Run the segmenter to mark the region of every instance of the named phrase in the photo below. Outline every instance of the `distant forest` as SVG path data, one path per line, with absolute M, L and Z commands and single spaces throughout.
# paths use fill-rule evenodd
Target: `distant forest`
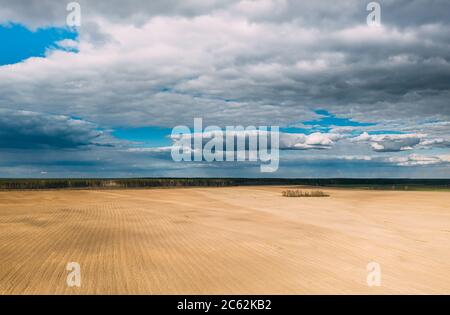
M 343 187 L 352 188 L 375 189 L 412 190 L 432 190 L 439 189 L 450 190 L 450 179 L 351 179 L 347 178 L 325 179 L 289 179 L 255 178 L 135 178 L 133 179 L 0 179 L 0 190 L 54 189 L 101 189 L 124 188 L 141 188 L 164 187 L 218 187 L 233 186 L 268 185 L 298 185 L 328 187 Z

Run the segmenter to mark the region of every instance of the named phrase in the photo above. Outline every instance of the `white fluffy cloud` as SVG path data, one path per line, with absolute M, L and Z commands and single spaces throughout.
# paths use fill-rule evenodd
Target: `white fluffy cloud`
M 450 163 L 450 155 L 427 155 L 411 154 L 405 157 L 392 157 L 388 158 L 388 162 L 394 163 L 400 166 L 422 166 L 438 164 L 443 164 Z
M 421 142 L 421 145 L 425 147 L 429 147 L 431 148 L 435 147 L 442 148 L 450 148 L 450 139 L 439 138 L 435 138 L 433 139 L 429 139 Z
M 332 147 L 335 143 L 337 141 L 341 139 L 337 134 L 323 133 L 316 132 L 308 135 L 300 134 L 280 133 L 280 148 L 285 149 L 303 150 L 314 149 L 328 149 Z
M 408 150 L 412 150 L 414 146 L 418 145 L 423 137 L 427 135 L 419 134 L 393 134 L 373 135 L 369 135 L 366 131 L 360 135 L 352 139 L 353 141 L 358 142 L 368 142 L 371 146 L 374 151 L 379 152 L 395 152 Z
M 202 139 L 204 144 L 216 137 L 223 139 L 223 143 L 225 144 L 225 139 L 229 138 L 235 139 L 235 145 L 239 142 L 244 143 L 248 147 L 249 138 L 253 136 L 256 142 L 259 137 L 267 137 L 268 145 L 270 147 L 272 137 L 278 136 L 279 142 L 279 149 L 284 150 L 298 150 L 329 149 L 339 140 L 343 137 L 337 134 L 322 133 L 318 132 L 307 135 L 298 133 L 289 133 L 258 130 L 249 130 L 237 131 L 221 130 L 219 131 L 212 131 L 200 133 L 184 134 L 179 134 L 171 136 L 172 140 L 174 141 L 174 145 L 181 143 L 187 144 L 191 146 L 192 139 L 197 138 Z

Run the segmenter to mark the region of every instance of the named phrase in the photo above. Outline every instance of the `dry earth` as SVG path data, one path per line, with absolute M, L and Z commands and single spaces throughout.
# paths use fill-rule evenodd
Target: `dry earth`
M 235 188 L 203 188 L 128 190 L 84 190 L 12 192 L 0 192 L 0 294 L 7 294 L 159 294 L 197 294 L 242 293 L 253 294 L 376 293 L 437 294 L 450 293 L 450 192 L 405 192 L 326 189 L 331 198 L 287 198 L 281 196 L 282 187 L 239 187 Z M 368 263 L 374 261 L 381 265 L 381 287 L 369 287 L 366 282 Z M 81 287 L 68 287 L 66 264 L 77 261 L 81 267 Z

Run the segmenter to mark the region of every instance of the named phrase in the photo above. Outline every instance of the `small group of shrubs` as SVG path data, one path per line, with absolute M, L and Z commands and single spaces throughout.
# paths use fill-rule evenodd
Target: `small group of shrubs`
M 329 194 L 319 190 L 311 191 L 291 190 L 286 190 L 282 192 L 282 195 L 285 197 L 329 197 Z

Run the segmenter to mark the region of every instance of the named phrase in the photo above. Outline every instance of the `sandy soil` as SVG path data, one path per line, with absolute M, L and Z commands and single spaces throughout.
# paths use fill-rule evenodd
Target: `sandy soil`
M 450 192 L 400 192 L 388 191 L 326 190 L 332 196 L 327 198 L 287 198 L 281 196 L 282 187 L 241 187 L 237 188 L 199 188 L 136 190 L 0 192 L 0 294 L 86 294 L 159 294 L 194 294 L 245 293 L 249 294 L 360 293 L 403 293 L 410 294 L 433 293 L 450 293 Z M 68 287 L 66 264 L 77 261 L 81 267 L 81 287 Z M 368 262 L 378 262 L 381 268 L 381 287 L 369 287 L 366 282 Z

